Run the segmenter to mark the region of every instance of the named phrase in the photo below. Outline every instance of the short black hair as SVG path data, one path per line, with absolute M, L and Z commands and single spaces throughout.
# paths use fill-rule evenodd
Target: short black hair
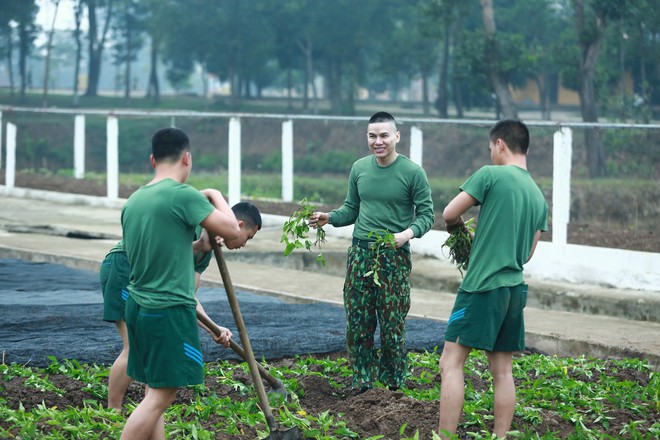
M 390 122 L 394 124 L 395 128 L 396 126 L 396 122 L 394 118 L 390 113 L 382 111 L 380 111 L 371 116 L 369 120 L 369 124 L 386 122 Z
M 155 132 L 151 139 L 152 149 L 152 154 L 156 163 L 163 160 L 170 161 L 175 161 L 179 159 L 184 151 L 188 151 L 190 148 L 190 143 L 187 134 L 178 128 L 168 127 L 159 130 Z
M 495 143 L 498 139 L 502 139 L 507 145 L 512 152 L 520 154 L 527 154 L 529 146 L 530 138 L 529 131 L 525 123 L 519 120 L 506 119 L 498 122 L 490 129 L 490 141 Z
M 257 230 L 260 230 L 262 226 L 262 220 L 259 209 L 253 204 L 249 202 L 239 202 L 231 208 L 238 220 L 242 220 L 248 228 L 257 227 Z

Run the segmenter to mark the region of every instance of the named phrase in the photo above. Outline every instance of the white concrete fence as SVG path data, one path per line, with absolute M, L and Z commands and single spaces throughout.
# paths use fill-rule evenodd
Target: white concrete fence
M 646 290 L 660 292 L 660 254 L 567 244 L 567 231 L 570 215 L 571 164 L 572 158 L 572 128 L 585 128 L 596 127 L 612 129 L 623 128 L 660 129 L 658 124 L 591 124 L 572 122 L 526 121 L 529 126 L 556 127 L 553 149 L 552 242 L 540 242 L 534 257 L 525 268 L 527 274 L 538 279 L 612 286 L 622 289 Z M 85 176 L 85 115 L 107 115 L 107 144 L 106 148 L 107 168 L 107 194 L 105 198 L 97 198 L 94 204 L 108 206 L 121 206 L 124 201 L 118 198 L 119 178 L 119 129 L 118 116 L 139 116 L 170 117 L 174 123 L 176 117 L 208 117 L 229 119 L 228 146 L 228 201 L 231 206 L 241 200 L 241 118 L 266 118 L 283 120 L 281 141 L 282 157 L 282 201 L 292 202 L 294 194 L 294 145 L 293 128 L 294 120 L 313 119 L 328 121 L 353 121 L 364 122 L 362 118 L 292 115 L 216 113 L 171 111 L 150 112 L 126 110 L 72 110 L 0 107 L 0 167 L 2 167 L 2 111 L 71 114 L 74 118 L 74 177 L 80 179 Z M 409 158 L 422 166 L 423 148 L 423 132 L 416 124 L 492 125 L 493 120 L 453 120 L 397 118 L 411 125 Z M 5 194 L 20 197 L 34 196 L 35 192 L 15 187 L 16 145 L 17 126 L 8 122 L 6 128 L 5 186 L 0 188 Z M 446 260 L 440 245 L 447 237 L 446 232 L 433 230 L 411 244 L 413 251 Z M 336 229 L 329 227 L 329 234 L 350 236 L 352 227 Z M 72 196 L 74 200 L 81 201 L 80 197 Z

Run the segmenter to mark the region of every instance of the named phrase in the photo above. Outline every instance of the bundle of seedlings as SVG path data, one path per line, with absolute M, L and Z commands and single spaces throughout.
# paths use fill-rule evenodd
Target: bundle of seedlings
M 325 259 L 320 251 L 321 248 L 325 242 L 325 232 L 321 226 L 317 227 L 314 241 L 310 240 L 309 233 L 310 229 L 309 222 L 309 218 L 317 208 L 304 197 L 299 203 L 300 206 L 283 225 L 283 234 L 280 242 L 286 244 L 284 256 L 288 256 L 293 250 L 304 248 L 311 252 L 313 246 L 319 249 L 319 254 L 317 255 L 316 262 L 324 266 L 326 264 Z
M 374 262 L 371 270 L 366 273 L 365 276 L 372 276 L 374 282 L 377 286 L 381 286 L 379 277 L 379 273 L 381 266 L 380 256 L 382 251 L 386 249 L 395 249 L 396 247 L 395 235 L 386 230 L 377 230 L 375 231 L 370 231 L 368 235 L 369 240 L 375 237 L 373 248 L 375 251 Z
M 475 218 L 471 218 L 467 221 L 460 225 L 455 226 L 455 228 L 442 246 L 442 248 L 449 248 L 449 253 L 448 257 L 451 263 L 455 264 L 462 276 L 468 269 L 471 248 L 473 242 L 473 238 L 475 231 L 473 224 Z

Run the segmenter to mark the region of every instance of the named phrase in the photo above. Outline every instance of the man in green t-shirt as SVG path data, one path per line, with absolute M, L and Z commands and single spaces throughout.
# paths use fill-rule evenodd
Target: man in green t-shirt
M 227 249 L 241 248 L 256 232 L 256 228 L 242 228 L 220 192 L 210 189 L 199 191 L 184 183 L 190 175 L 192 160 L 188 136 L 176 127 L 158 130 L 152 137 L 151 163 L 155 170 L 154 179 L 131 195 L 122 209 L 121 218 L 124 246 L 130 267 L 130 275 L 125 313 L 130 348 L 127 369 L 128 376 L 147 385 L 144 398 L 128 418 L 120 439 L 165 439 L 164 413 L 176 397 L 177 388 L 203 383 L 203 361 L 196 316 L 194 258 L 191 243 L 199 224 L 212 235 L 221 237 Z M 227 347 L 232 334 L 226 330 L 218 341 Z
M 464 225 L 462 215 L 471 207 L 480 205 L 478 224 L 470 253 L 469 266 L 458 292 L 445 334 L 445 344 L 441 359 L 440 433 L 443 439 L 455 434 L 462 409 L 464 396 L 463 369 L 468 356 L 473 348 L 485 350 L 493 377 L 494 393 L 494 435 L 505 437 L 513 418 L 516 397 L 512 371 L 512 352 L 525 349 L 523 309 L 526 303 L 527 287 L 523 280 L 523 265 L 532 257 L 542 231 L 547 231 L 548 208 L 543 194 L 528 172 L 526 159 L 529 145 L 529 131 L 524 123 L 514 120 L 503 120 L 491 127 L 489 145 L 492 165 L 483 167 L 468 178 L 461 188 L 461 192 L 444 208 L 443 217 L 450 234 Z
M 132 379 L 126 373 L 129 348 L 128 335 L 124 318 L 126 301 L 128 297 L 128 288 L 130 273 L 130 267 L 126 253 L 123 247 L 123 241 L 119 241 L 106 255 L 100 267 L 100 278 L 103 296 L 103 321 L 114 322 L 122 341 L 122 350 L 113 363 L 108 380 L 108 408 L 120 410 L 123 404 L 123 399 Z M 198 226 L 195 233 L 195 240 L 192 244 L 194 262 L 195 284 L 195 292 L 199 286 L 201 274 L 206 270 L 213 256 L 211 245 L 207 233 L 202 227 Z M 239 222 L 240 227 L 256 231 L 260 230 L 262 222 L 258 208 L 249 202 L 241 202 L 233 205 L 232 210 Z M 211 330 L 198 321 L 198 325 L 205 330 L 217 343 L 221 343 L 221 338 L 215 335 Z M 197 300 L 196 313 L 207 317 L 213 323 L 206 313 L 201 303 Z M 228 329 L 219 326 L 223 335 L 227 332 L 232 333 Z M 216 235 L 216 241 L 221 241 L 220 237 Z
M 389 113 L 379 112 L 370 117 L 367 133 L 368 146 L 373 154 L 357 160 L 353 165 L 350 173 L 346 200 L 341 207 L 328 213 L 316 212 L 310 218 L 310 226 L 315 227 L 330 224 L 336 227 L 354 224 L 352 245 L 348 251 L 347 272 L 343 291 L 346 316 L 346 338 L 347 352 L 353 371 L 353 385 L 359 392 L 371 388 L 375 379 L 391 389 L 398 389 L 405 380 L 407 369 L 407 356 L 405 348 L 405 319 L 410 307 L 410 286 L 411 258 L 409 241 L 424 235 L 434 225 L 434 213 L 430 187 L 424 169 L 396 151 L 396 145 L 401 139 L 395 120 Z M 374 246 L 376 235 L 393 234 L 396 247 L 378 250 Z M 377 324 L 380 328 L 380 354 L 373 343 Z M 371 272 L 377 264 L 377 279 Z

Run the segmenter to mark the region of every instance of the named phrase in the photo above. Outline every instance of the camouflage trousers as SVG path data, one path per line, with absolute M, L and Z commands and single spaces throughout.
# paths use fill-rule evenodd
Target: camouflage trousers
M 343 293 L 347 325 L 346 330 L 346 342 L 348 358 L 353 370 L 353 386 L 359 389 L 372 387 L 375 380 L 391 388 L 399 388 L 404 382 L 407 372 L 407 355 L 405 347 L 405 319 L 410 308 L 410 287 L 411 255 L 408 249 L 391 249 L 381 250 L 378 259 L 380 266 L 378 273 L 378 284 L 374 280 L 374 274 L 367 274 L 374 269 L 377 254 L 373 250 L 353 245 L 348 250 L 347 271 Z M 378 325 L 380 329 L 380 350 L 376 349 L 373 339 Z

